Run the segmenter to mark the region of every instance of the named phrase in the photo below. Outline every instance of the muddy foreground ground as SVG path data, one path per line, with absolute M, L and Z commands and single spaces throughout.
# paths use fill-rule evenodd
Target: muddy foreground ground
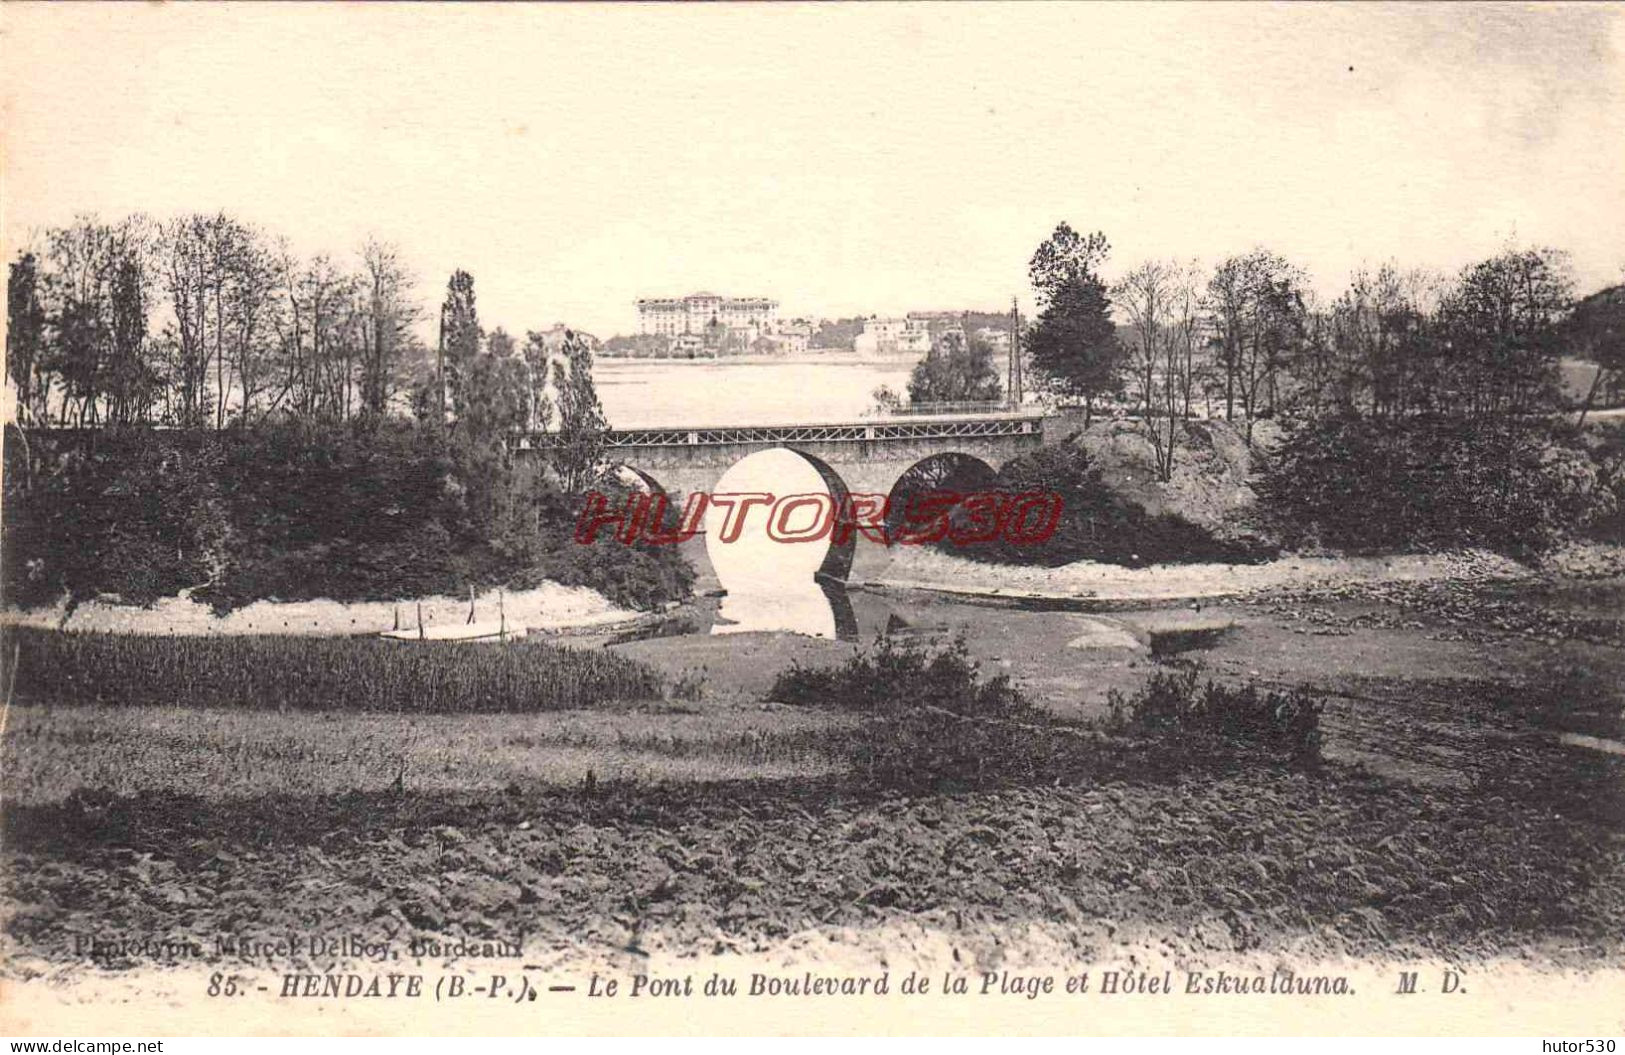
M 763 702 L 774 672 L 789 662 L 838 662 L 855 646 L 786 638 L 659 637 L 617 644 L 577 637 L 575 647 L 610 647 L 691 679 L 689 698 L 604 712 L 402 720 L 381 716 L 12 707 L 4 739 L 6 974 L 49 985 L 235 965 L 218 936 L 292 932 L 349 935 L 409 954 L 414 937 L 517 942 L 524 963 L 559 971 L 734 956 L 817 963 L 835 946 L 859 958 L 947 960 L 981 969 L 1059 958 L 1140 962 L 1155 954 L 1182 963 L 1520 959 L 1537 967 L 1589 970 L 1619 963 L 1625 931 L 1625 759 L 1618 754 L 1624 582 L 1455 584 L 1312 591 L 1098 613 L 967 606 L 930 597 L 879 597 L 923 640 L 962 632 L 986 671 L 1006 672 L 1063 720 L 1087 724 L 1112 688 L 1129 689 L 1159 664 L 1196 663 L 1211 677 L 1313 687 L 1327 698 L 1325 765 L 1312 772 L 1262 762 L 1165 759 L 1151 746 L 1080 738 L 1078 762 L 1064 782 L 904 795 L 863 784 L 840 754 L 852 716 Z M 122 936 L 196 943 L 200 957 L 85 952 L 90 939 Z M 294 953 L 278 967 L 326 970 L 348 958 Z

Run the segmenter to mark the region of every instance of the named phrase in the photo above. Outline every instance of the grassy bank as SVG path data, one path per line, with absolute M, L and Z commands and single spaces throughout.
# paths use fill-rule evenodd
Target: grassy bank
M 590 710 L 458 715 L 201 709 L 193 707 L 11 707 L 0 754 L 7 808 L 44 806 L 71 798 L 138 796 L 158 790 L 216 800 L 256 799 L 263 796 L 436 795 L 479 793 L 512 787 L 579 788 L 592 773 L 594 782 L 647 785 L 803 778 L 827 775 L 840 766 L 832 745 L 840 742 L 842 722 L 825 715 L 739 706 L 696 711 L 680 704 L 630 703 Z
M 400 642 L 367 637 L 293 639 L 279 636 L 169 637 L 61 632 L 13 627 L 2 636 L 5 676 L 15 702 L 39 705 L 99 704 L 119 707 L 185 704 L 194 707 L 239 709 L 380 711 L 417 714 L 554 711 L 592 707 L 615 701 L 657 699 L 663 694 L 662 678 L 644 665 L 603 651 L 577 651 L 531 642 L 508 643 Z

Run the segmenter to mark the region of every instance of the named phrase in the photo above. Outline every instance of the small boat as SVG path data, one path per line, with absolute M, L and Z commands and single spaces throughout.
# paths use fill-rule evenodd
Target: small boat
M 487 620 L 470 623 L 412 627 L 382 632 L 381 637 L 398 640 L 472 641 L 491 640 L 511 640 L 524 638 L 528 633 L 525 627 L 508 627 L 503 620 Z
M 395 614 L 395 628 L 379 635 L 389 639 L 415 641 L 508 641 L 527 637 L 528 630 L 524 627 L 509 627 L 505 620 L 505 594 L 499 589 L 498 598 L 499 619 L 495 620 L 475 621 L 475 594 L 470 586 L 469 613 L 467 620 L 461 624 L 424 625 L 421 600 L 417 605 L 417 626 L 402 628 L 398 605 Z

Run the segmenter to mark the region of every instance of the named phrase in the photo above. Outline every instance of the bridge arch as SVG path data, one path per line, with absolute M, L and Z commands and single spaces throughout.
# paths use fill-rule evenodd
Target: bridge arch
M 630 464 L 618 462 L 610 465 L 605 469 L 605 475 L 625 487 L 651 494 L 669 494 L 667 487 L 653 475 Z
M 894 535 L 903 524 L 910 500 L 917 496 L 933 492 L 953 492 L 967 494 L 990 490 L 997 478 L 996 468 L 983 458 L 958 451 L 946 451 L 921 458 L 902 472 L 888 493 L 887 529 Z
M 810 545 L 791 544 L 787 538 L 769 533 L 769 519 L 792 507 L 775 505 L 768 507 L 752 506 L 738 522 L 729 519 L 737 514 L 728 506 L 713 506 L 706 512 L 705 553 L 723 592 L 713 633 L 733 633 L 757 630 L 786 630 L 846 640 L 856 639 L 856 621 L 845 589 L 855 550 L 855 538 L 830 531 L 809 538 Z M 812 513 L 814 519 L 789 528 L 793 533 L 820 521 L 832 526 L 835 512 L 845 506 L 849 490 L 841 474 L 824 459 L 790 444 L 777 444 L 741 457 L 719 476 L 713 494 L 766 493 L 780 500 L 796 495 L 827 494 L 828 504 Z
M 746 455 L 733 463 L 718 478 L 717 492 L 765 491 L 780 498 L 805 491 L 805 486 L 800 483 L 785 485 L 774 475 L 751 475 L 747 463 L 764 455 L 782 451 L 794 456 L 814 472 L 837 510 L 842 508 L 851 492 L 841 473 L 820 457 L 789 444 L 778 444 Z M 832 539 L 822 562 L 815 573 L 819 577 L 844 582 L 850 573 L 854 548 L 854 540 L 848 536 L 843 539 Z M 743 479 L 737 471 L 744 465 L 746 470 Z M 714 523 L 714 517 L 707 515 L 706 524 Z M 757 513 L 754 518 L 758 521 L 765 513 Z
M 851 492 L 842 475 L 826 461 L 816 455 L 787 444 L 780 447 L 792 452 L 810 464 L 823 480 L 827 492 L 833 500 L 837 510 L 843 509 Z M 838 542 L 832 542 L 817 573 L 818 578 L 845 583 L 850 574 L 855 550 L 855 539 L 850 534 Z

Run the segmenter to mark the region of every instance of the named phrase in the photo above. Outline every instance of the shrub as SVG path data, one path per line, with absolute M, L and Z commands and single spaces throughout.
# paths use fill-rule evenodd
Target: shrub
M 1270 460 L 1260 490 L 1261 498 L 1290 542 L 1322 544 L 1353 551 L 1429 550 L 1481 546 L 1521 557 L 1535 555 L 1604 510 L 1605 490 L 1597 489 L 1591 458 L 1569 445 L 1544 421 L 1507 417 L 1488 419 L 1429 417 L 1381 420 L 1345 416 L 1310 421 L 1295 428 Z
M 1032 709 L 1003 674 L 984 683 L 963 639 L 955 639 L 948 647 L 934 651 L 881 634 L 872 651 L 861 651 L 839 667 L 808 667 L 796 663 L 777 677 L 768 697 L 773 701 L 805 706 L 821 706 L 878 716 L 927 709 L 960 715 L 1009 717 L 1028 714 Z
M 1142 687 L 1129 697 L 1115 690 L 1110 693 L 1105 728 L 1114 733 L 1145 737 L 1194 749 L 1221 748 L 1259 749 L 1284 754 L 1296 763 L 1314 764 L 1320 759 L 1322 702 L 1300 687 L 1284 692 L 1262 689 L 1251 683 L 1237 688 L 1210 681 L 1200 684 L 1198 672 L 1192 668 L 1181 671 L 1156 670 Z
M 588 586 L 604 594 L 612 603 L 646 611 L 691 594 L 695 577 L 693 568 L 674 546 L 653 546 L 640 539 L 631 546 L 618 541 L 612 533 L 600 533 L 590 545 L 575 541 L 575 526 L 580 507 L 573 499 L 540 483 L 534 490 L 530 508 L 534 511 L 534 525 L 522 524 L 503 538 L 521 568 L 508 579 L 509 586 L 523 588 L 547 579 L 568 586 Z M 599 490 L 614 489 L 611 483 L 600 483 Z M 612 504 L 622 500 L 619 495 L 610 495 Z
M 1582 527 L 1584 536 L 1600 541 L 1616 544 L 1625 544 L 1625 422 L 1594 419 L 1581 436 L 1591 463 L 1595 468 L 1595 482 L 1591 492 L 1594 512 Z
M 1086 751 L 1086 734 L 1058 723 L 1026 701 L 1005 675 L 983 681 L 962 640 L 934 652 L 882 636 L 873 651 L 857 655 L 839 667 L 817 670 L 796 665 L 779 676 L 769 696 L 776 701 L 860 712 L 869 719 L 845 735 L 841 753 L 850 760 L 853 776 L 863 787 L 902 792 L 948 791 L 1055 781 L 1097 760 Z

